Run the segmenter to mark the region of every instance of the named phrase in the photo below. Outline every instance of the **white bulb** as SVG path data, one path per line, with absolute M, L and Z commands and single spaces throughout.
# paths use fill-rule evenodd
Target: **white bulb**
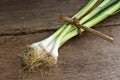
M 31 47 L 35 48 L 35 47 L 39 46 L 40 42 L 36 42 L 36 43 L 31 44 Z
M 53 49 L 51 53 L 53 57 L 57 58 L 58 56 L 58 50 L 60 43 L 60 39 L 57 39 L 53 48 Z

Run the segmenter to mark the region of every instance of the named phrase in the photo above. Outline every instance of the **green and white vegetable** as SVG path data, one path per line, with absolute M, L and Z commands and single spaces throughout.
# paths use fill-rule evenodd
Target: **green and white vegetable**
M 78 34 L 78 30 L 74 24 L 71 24 L 67 22 L 65 24 L 61 26 L 58 30 L 49 37 L 41 41 L 37 42 L 36 42 L 32 44 L 28 47 L 27 48 L 24 52 L 22 56 L 22 58 L 23 62 L 27 69 L 33 69 L 37 67 L 44 66 L 51 66 L 57 63 L 58 56 L 59 54 L 58 55 L 58 50 L 60 47 L 61 46 L 67 41 Z M 80 24 L 81 24 L 87 27 L 92 27 L 103 20 L 109 16 L 110 16 L 117 12 L 118 10 L 119 12 L 120 6 L 120 0 L 102 0 L 101 1 L 97 6 L 97 7 L 90 12 L 89 10 L 96 4 L 101 0 L 91 0 L 90 0 L 87 5 L 72 17 L 72 18 L 76 17 L 74 18 L 83 18 L 80 20 Z M 82 28 L 82 32 L 84 31 Z M 91 13 L 88 13 L 89 12 Z

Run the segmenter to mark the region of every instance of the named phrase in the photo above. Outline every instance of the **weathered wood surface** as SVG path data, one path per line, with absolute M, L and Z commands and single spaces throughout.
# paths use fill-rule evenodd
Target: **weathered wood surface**
M 120 18 L 119 13 L 105 20 L 96 26 L 95 29 L 100 31 L 113 37 L 114 39 L 114 43 L 112 44 L 101 39 L 87 32 L 84 33 L 80 38 L 76 37 L 67 42 L 59 51 L 59 57 L 57 65 L 56 65 L 52 68 L 50 72 L 49 71 L 43 72 L 43 79 L 41 76 L 40 71 L 32 73 L 27 74 L 25 78 L 21 79 L 21 75 L 19 71 L 20 69 L 20 61 L 17 56 L 17 54 L 21 52 L 22 49 L 23 51 L 24 46 L 43 39 L 47 37 L 53 33 L 63 22 L 58 19 L 58 17 L 62 14 L 66 15 L 71 16 L 84 6 L 88 1 L 89 0 L 1 0 L 0 3 L 0 80 L 53 80 L 119 80 L 120 78 L 120 25 Z

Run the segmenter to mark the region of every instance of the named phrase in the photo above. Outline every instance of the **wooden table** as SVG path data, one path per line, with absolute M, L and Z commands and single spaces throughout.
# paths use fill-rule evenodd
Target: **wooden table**
M 59 57 L 58 62 L 52 69 L 51 67 L 51 71 L 43 71 L 43 79 L 39 70 L 36 72 L 31 73 L 27 74 L 24 78 L 21 78 L 21 75 L 24 75 L 24 73 L 20 74 L 20 59 L 16 55 L 22 51 L 24 49 L 25 45 L 33 43 L 43 39 L 47 37 L 57 30 L 56 29 L 64 22 L 58 19 L 61 14 L 69 16 L 71 16 L 81 9 L 89 0 L 1 0 L 0 3 L 0 80 L 53 80 L 119 80 L 120 78 L 120 17 L 119 13 L 113 16 L 108 18 L 96 26 L 95 29 L 104 33 L 114 38 L 114 43 L 112 44 L 97 37 L 85 31 L 81 37 L 75 37 L 67 42 L 66 44 L 59 49 Z

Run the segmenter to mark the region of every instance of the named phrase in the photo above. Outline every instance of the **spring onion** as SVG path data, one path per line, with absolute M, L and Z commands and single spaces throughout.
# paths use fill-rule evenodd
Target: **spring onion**
M 60 47 L 61 46 L 67 41 L 78 34 L 78 30 L 74 24 L 69 24 L 71 23 L 67 22 L 65 24 L 61 26 L 58 30 L 49 37 L 41 41 L 37 42 L 34 43 L 28 46 L 25 50 L 22 56 L 22 60 L 24 64 L 26 67 L 26 69 L 33 69 L 37 67 L 44 66 L 51 66 L 57 63 L 58 55 L 58 50 Z M 119 10 L 120 8 L 120 1 L 118 0 L 101 0 L 101 3 L 97 5 L 99 7 L 97 7 L 90 12 L 90 11 L 89 10 L 93 8 L 93 6 L 97 4 L 99 0 L 90 0 L 87 5 L 83 8 L 71 18 L 76 18 L 80 19 L 82 16 L 82 18 L 79 23 L 87 27 L 92 27 L 109 16 L 113 14 Z M 83 32 L 84 30 L 82 29 L 81 31 Z M 88 14 L 89 11 L 90 13 Z

